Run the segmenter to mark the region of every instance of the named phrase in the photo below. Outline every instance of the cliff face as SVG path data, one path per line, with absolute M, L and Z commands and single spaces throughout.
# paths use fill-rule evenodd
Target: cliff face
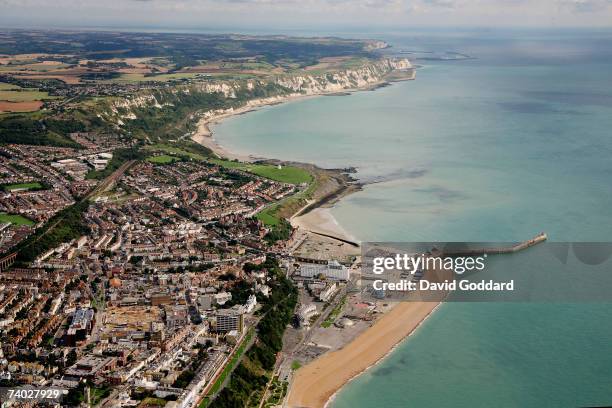
M 394 70 L 409 69 L 412 67 L 410 63 L 407 59 L 396 60 L 384 59 L 379 61 L 361 66 L 354 69 L 349 69 L 318 75 L 287 76 L 277 78 L 276 83 L 296 93 L 308 94 L 315 94 L 335 92 L 346 90 L 366 87 L 381 81 L 389 73 Z
M 382 59 L 353 68 L 312 75 L 286 75 L 264 79 L 257 79 L 211 82 L 202 82 L 186 85 L 179 85 L 159 90 L 146 90 L 133 96 L 113 100 L 100 116 L 119 126 L 123 125 L 126 120 L 136 119 L 140 111 L 152 108 L 161 110 L 166 107 L 170 107 L 184 103 L 188 100 L 192 101 L 199 96 L 212 95 L 217 95 L 228 100 L 227 107 L 206 109 L 200 114 L 205 118 L 228 112 L 241 105 L 257 105 L 278 101 L 287 96 L 324 94 L 369 87 L 384 80 L 385 76 L 396 70 L 407 70 L 413 67 L 408 59 Z

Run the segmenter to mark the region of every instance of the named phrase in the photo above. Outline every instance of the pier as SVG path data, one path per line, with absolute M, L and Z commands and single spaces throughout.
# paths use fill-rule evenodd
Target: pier
M 457 256 L 473 256 L 485 254 L 489 255 L 508 254 L 519 252 L 543 242 L 547 240 L 547 233 L 542 232 L 530 239 L 516 244 L 512 246 L 506 247 L 477 248 L 475 249 L 463 249 L 455 251 L 440 251 L 442 256 L 448 256 L 452 257 Z

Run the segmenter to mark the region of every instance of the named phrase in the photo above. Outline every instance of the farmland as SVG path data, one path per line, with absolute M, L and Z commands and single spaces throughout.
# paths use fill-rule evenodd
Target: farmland
M 41 108 L 44 100 L 54 99 L 57 97 L 50 96 L 47 92 L 32 88 L 23 88 L 13 84 L 0 82 L 0 113 L 11 112 L 28 112 L 35 111 Z

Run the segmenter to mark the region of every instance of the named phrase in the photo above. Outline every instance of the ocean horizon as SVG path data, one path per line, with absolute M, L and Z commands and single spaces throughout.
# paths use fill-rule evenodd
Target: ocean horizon
M 567 32 L 564 36 L 518 31 L 492 36 L 484 32 L 455 35 L 447 31 L 394 33 L 382 38 L 392 44 L 390 52 L 410 58 L 419 67 L 415 81 L 400 82 L 378 90 L 294 101 L 226 119 L 212 129 L 218 142 L 230 151 L 257 156 L 314 163 L 323 167 L 357 167 L 356 177 L 367 184 L 363 191 L 344 197 L 331 212 L 343 228 L 362 241 L 509 241 L 526 239 L 544 230 L 552 241 L 609 241 L 612 210 L 612 189 L 608 186 L 612 171 L 610 130 L 612 126 L 612 44 L 609 31 Z M 611 304 L 505 303 L 445 303 L 409 338 L 402 342 L 388 357 L 346 385 L 332 401 L 331 408 L 383 406 L 568 406 L 609 405 L 612 374 L 612 328 L 605 324 L 612 316 Z

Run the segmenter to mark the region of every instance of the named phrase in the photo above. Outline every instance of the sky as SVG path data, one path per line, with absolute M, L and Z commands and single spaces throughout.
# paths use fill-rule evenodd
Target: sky
M 328 28 L 352 28 L 359 27 L 377 29 L 415 27 L 554 27 L 612 27 L 612 0 L 94 0 L 0 0 L 0 27 L 15 28 L 78 27 L 83 28 L 111 27 L 210 29 L 221 28 L 238 31 L 242 28 L 266 28 L 282 30 Z

